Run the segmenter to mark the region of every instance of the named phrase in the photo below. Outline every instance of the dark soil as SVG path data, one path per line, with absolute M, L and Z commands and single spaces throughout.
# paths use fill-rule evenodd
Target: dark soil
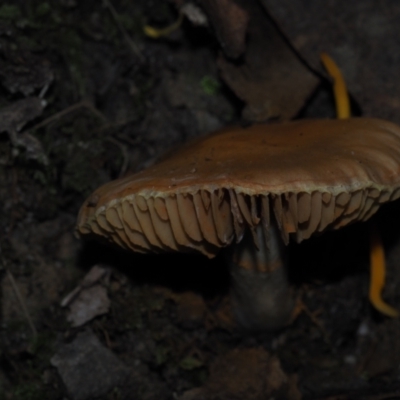
M 3 206 L 0 210 L 0 313 L 0 400 L 73 399 L 333 399 L 400 399 L 400 320 L 380 316 L 368 303 L 368 234 L 365 224 L 357 224 L 289 248 L 291 281 L 306 309 L 291 324 L 279 332 L 260 335 L 243 334 L 227 323 L 222 325 L 217 315 L 229 292 L 229 275 L 222 255 L 210 260 L 199 256 L 177 255 L 146 256 L 126 253 L 97 242 L 81 242 L 73 236 L 77 212 L 87 196 L 102 183 L 146 167 L 170 149 L 200 135 L 241 120 L 243 104 L 218 76 L 217 63 L 221 47 L 211 28 L 193 26 L 186 18 L 181 27 L 167 36 L 155 40 L 143 35 L 144 23 L 160 28 L 170 25 L 179 17 L 173 4 L 160 0 L 73 1 L 11 0 L 0 7 L 0 196 Z M 400 310 L 400 232 L 396 221 L 400 205 L 398 201 L 384 206 L 374 218 L 379 225 L 387 253 L 388 275 L 384 298 Z M 85 292 L 88 300 L 102 301 L 103 312 L 81 326 L 74 326 L 72 305 L 62 307 L 61 301 L 79 285 L 94 265 L 105 269 L 93 284 L 98 292 Z M 311 97 L 306 98 L 297 114 L 302 117 L 330 117 L 335 114 L 329 85 L 321 83 Z M 316 83 L 321 78 L 309 70 Z

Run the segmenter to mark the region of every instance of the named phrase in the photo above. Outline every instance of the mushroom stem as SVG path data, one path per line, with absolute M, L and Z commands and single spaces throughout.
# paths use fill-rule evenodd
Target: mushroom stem
M 345 81 L 342 74 L 340 70 L 332 58 L 326 53 L 321 53 L 320 58 L 324 66 L 328 73 L 332 78 L 334 82 L 333 87 L 336 106 L 337 116 L 338 119 L 345 119 L 349 118 L 351 114 L 349 98 L 347 89 Z
M 395 318 L 399 316 L 399 312 L 384 301 L 381 296 L 385 280 L 385 259 L 384 250 L 378 230 L 374 225 L 371 225 L 369 230 L 370 232 L 370 264 L 371 274 L 369 296 L 370 301 L 375 308 L 384 315 Z
M 231 300 L 233 313 L 238 325 L 247 331 L 255 332 L 276 330 L 282 328 L 290 321 L 294 304 L 293 294 L 289 284 L 283 256 L 284 246 L 276 226 L 269 226 L 267 232 L 260 223 L 255 229 L 259 245 L 255 244 L 252 235 L 248 234 L 241 242 L 235 245 L 230 263 L 231 284 Z

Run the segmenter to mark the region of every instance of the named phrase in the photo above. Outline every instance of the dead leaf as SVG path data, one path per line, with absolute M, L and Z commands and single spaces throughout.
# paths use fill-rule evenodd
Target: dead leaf
M 209 18 L 216 33 L 216 35 L 223 50 L 227 57 L 232 58 L 238 58 L 245 50 L 245 44 L 246 32 L 249 19 L 247 12 L 234 1 L 230 0 L 202 0 L 201 4 L 204 8 Z
M 242 115 L 245 119 L 251 121 L 263 121 L 273 118 L 288 120 L 294 117 L 298 113 L 317 85 L 318 80 L 302 63 L 286 42 L 264 11 L 256 2 L 243 2 L 250 17 L 248 32 L 247 48 L 242 62 L 233 62 L 220 55 L 218 62 L 222 77 L 240 99 L 244 101 L 247 105 Z
M 106 288 L 100 285 L 95 285 L 91 287 L 83 289 L 73 301 L 71 304 L 67 319 L 73 327 L 79 327 L 90 321 L 96 317 L 108 313 L 110 306 L 110 301 L 108 297 Z
M 41 115 L 46 103 L 44 100 L 38 97 L 28 97 L 24 99 L 18 100 L 7 106 L 0 109 L 0 132 L 19 132 L 23 128 L 25 124 L 37 117 Z
M 362 109 L 363 115 L 388 119 L 400 124 L 400 82 L 397 77 L 400 66 L 400 41 L 398 31 L 400 16 L 400 4 L 396 2 L 382 2 L 378 0 L 367 0 L 360 2 L 336 1 L 327 3 L 316 0 L 308 1 L 306 8 L 303 1 L 297 0 L 261 0 L 261 2 L 272 16 L 297 50 L 312 67 L 324 73 L 319 61 L 319 53 L 324 52 L 329 53 L 340 67 L 345 77 L 350 92 L 354 97 Z
M 193 329 L 199 326 L 204 322 L 204 318 L 207 312 L 207 307 L 204 301 L 203 297 L 192 292 L 184 292 L 176 295 L 175 300 L 177 307 L 177 318 L 180 325 L 184 327 L 189 329 Z
M 108 280 L 110 273 L 110 269 L 102 265 L 94 265 L 89 271 L 82 280 L 80 284 L 61 301 L 61 306 L 64 307 L 70 305 L 75 298 L 81 291 L 84 288 L 89 288 L 98 282 L 105 277 Z
M 207 17 L 202 10 L 202 9 L 193 3 L 188 2 L 188 3 L 183 4 L 180 8 L 180 12 L 184 15 L 189 19 L 191 23 L 197 26 L 208 26 L 208 21 Z
M 301 395 L 297 387 L 297 382 L 294 376 L 288 377 L 281 367 L 280 362 L 278 358 L 267 353 L 263 348 L 237 348 L 224 355 L 220 355 L 211 366 L 210 371 L 210 377 L 203 388 L 199 388 L 188 391 L 179 400 L 185 400 L 216 399 L 220 400 L 237 399 L 256 400 L 268 398 L 278 391 L 281 397 L 290 400 L 301 400 Z
M 48 61 L 41 57 L 27 51 L 17 50 L 11 50 L 3 48 L 1 52 L 0 65 L 0 80 L 2 85 L 11 93 L 21 93 L 27 96 L 31 95 L 35 90 L 44 88 L 50 85 L 54 78 L 54 74 Z
M 23 149 L 27 159 L 38 161 L 44 165 L 48 165 L 48 159 L 41 143 L 36 137 L 26 132 L 24 133 L 18 133 L 27 123 L 41 115 L 46 104 L 45 100 L 38 97 L 27 97 L 27 98 L 16 101 L 0 110 L 0 132 L 7 132 L 14 149 L 14 155 L 19 154 L 19 149 Z
M 110 274 L 109 268 L 99 265 L 95 265 L 85 276 L 79 285 L 62 300 L 61 305 L 63 307 L 69 306 L 69 310 L 67 320 L 71 323 L 73 327 L 79 327 L 90 321 L 95 317 L 108 313 L 110 306 L 110 301 L 107 293 L 107 289 L 97 282 L 104 280 L 108 281 Z

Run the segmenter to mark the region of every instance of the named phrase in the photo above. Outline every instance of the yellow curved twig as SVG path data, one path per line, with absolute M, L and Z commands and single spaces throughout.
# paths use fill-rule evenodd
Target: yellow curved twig
M 399 316 L 399 312 L 384 301 L 381 296 L 385 281 L 385 274 L 386 270 L 385 261 L 385 255 L 379 232 L 375 226 L 370 226 L 370 273 L 371 275 L 370 280 L 369 299 L 373 306 L 384 315 L 395 318 Z
M 333 88 L 337 114 L 337 119 L 344 119 L 349 118 L 351 114 L 349 98 L 347 90 L 345 81 L 342 74 L 340 70 L 332 58 L 326 53 L 321 53 L 320 58 L 324 66 L 328 73 L 332 78 L 334 82 Z
M 183 17 L 184 15 L 183 13 L 179 13 L 178 19 L 172 24 L 171 25 L 164 28 L 159 29 L 152 27 L 148 25 L 145 25 L 143 29 L 146 36 L 150 37 L 154 39 L 157 39 L 164 36 L 167 36 L 179 28 L 183 21 Z
M 371 303 L 378 311 L 387 316 L 397 318 L 400 314 L 396 309 L 386 303 L 382 298 L 382 291 L 384 287 L 386 270 L 385 257 L 384 250 L 378 230 L 375 226 L 370 226 L 370 280 L 369 299 Z M 334 94 L 338 119 L 346 119 L 351 116 L 350 103 L 345 81 L 339 68 L 330 56 L 323 52 L 320 56 L 322 62 L 328 73 L 334 79 Z

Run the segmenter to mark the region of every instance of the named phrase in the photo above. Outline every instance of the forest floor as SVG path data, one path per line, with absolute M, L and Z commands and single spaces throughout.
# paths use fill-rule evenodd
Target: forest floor
M 201 256 L 128 254 L 96 242 L 85 242 L 75 238 L 74 229 L 79 206 L 100 184 L 146 167 L 168 150 L 195 137 L 243 120 L 261 120 L 267 115 L 256 107 L 257 96 L 243 97 L 227 61 L 222 60 L 220 45 L 211 28 L 194 26 L 188 19 L 170 35 L 154 39 L 143 34 L 145 23 L 160 28 L 172 24 L 179 16 L 173 4 L 163 1 L 127 1 L 21 0 L 0 4 L 0 197 L 2 201 L 0 224 L 0 400 L 93 399 L 199 400 L 204 399 L 379 399 L 400 398 L 400 320 L 382 317 L 368 303 L 368 233 L 364 224 L 356 224 L 288 248 L 291 282 L 302 300 L 304 311 L 288 326 L 278 332 L 259 335 L 245 334 L 216 318 L 216 311 L 229 295 L 229 274 L 223 255 L 211 260 Z M 396 222 L 400 205 L 398 201 L 384 206 L 373 219 L 380 226 L 386 251 L 388 274 L 384 296 L 390 303 L 400 309 L 400 231 Z M 308 83 L 301 94 L 281 112 L 285 119 L 297 117 L 334 117 L 334 107 L 329 84 L 316 73 L 307 68 Z M 293 62 L 291 84 L 296 84 L 298 67 Z M 285 41 L 277 42 L 286 51 L 292 51 Z

